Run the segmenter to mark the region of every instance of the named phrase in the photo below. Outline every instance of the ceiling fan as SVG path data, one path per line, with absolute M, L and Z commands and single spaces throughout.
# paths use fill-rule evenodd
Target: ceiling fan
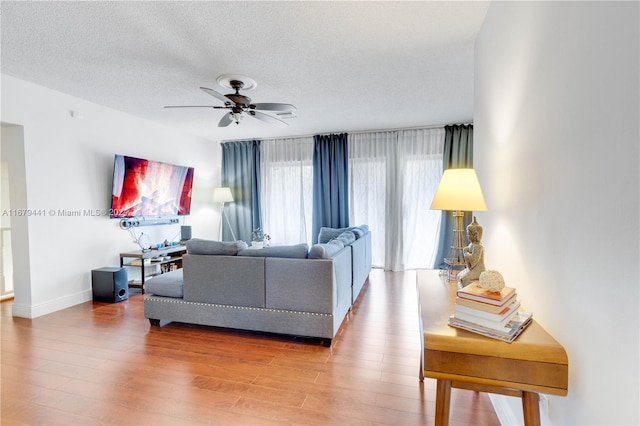
M 224 106 L 200 105 L 170 106 L 165 106 L 165 108 L 203 108 L 226 109 L 230 111 L 224 115 L 218 123 L 218 127 L 225 127 L 234 122 L 239 124 L 244 114 L 267 123 L 283 128 L 289 125 L 280 118 L 289 118 L 295 116 L 296 107 L 290 104 L 278 103 L 251 103 L 251 98 L 239 93 L 240 89 L 250 90 L 256 87 L 257 83 L 252 79 L 246 76 L 227 74 L 217 77 L 217 82 L 222 86 L 235 90 L 235 93 L 228 94 L 224 95 L 210 88 L 202 87 L 200 89 L 212 96 L 224 102 Z M 260 111 L 274 111 L 279 118 L 266 114 Z

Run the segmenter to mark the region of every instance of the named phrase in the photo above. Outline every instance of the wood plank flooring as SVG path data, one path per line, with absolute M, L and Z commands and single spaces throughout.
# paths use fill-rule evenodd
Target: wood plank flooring
M 11 301 L 1 303 L 1 425 L 139 425 L 197 425 L 220 424 L 238 425 L 305 424 L 336 425 L 426 425 L 434 423 L 435 380 L 419 381 L 419 338 L 415 289 L 415 272 L 398 273 L 373 270 L 356 304 L 345 320 L 331 348 L 305 339 L 175 323 L 152 329 L 143 315 L 143 294 L 131 293 L 129 300 L 114 304 L 90 302 L 32 320 L 11 317 Z M 451 425 L 499 425 L 498 420 L 486 394 L 454 389 L 452 393 Z

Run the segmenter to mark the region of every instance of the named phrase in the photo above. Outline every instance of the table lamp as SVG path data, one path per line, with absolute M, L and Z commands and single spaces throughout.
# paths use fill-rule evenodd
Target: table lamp
M 225 218 L 231 232 L 233 240 L 234 241 L 236 240 L 235 235 L 227 217 L 225 211 L 225 203 L 234 201 L 232 193 L 229 187 L 214 188 L 213 198 L 213 202 L 218 202 L 222 203 L 222 216 Z M 219 230 L 219 235 L 221 241 L 222 239 L 222 218 L 221 216 Z
M 452 279 L 455 274 L 466 266 L 463 251 L 466 245 L 465 229 L 463 222 L 464 212 L 479 211 L 486 211 L 487 209 L 482 190 L 476 173 L 473 168 L 454 168 L 445 170 L 431 205 L 431 209 L 453 211 L 454 222 L 452 242 L 448 257 L 444 260 L 447 266 L 448 278 Z

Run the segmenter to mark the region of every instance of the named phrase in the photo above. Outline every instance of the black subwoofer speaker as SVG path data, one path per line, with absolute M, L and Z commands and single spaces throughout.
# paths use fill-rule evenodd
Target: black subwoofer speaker
M 128 299 L 128 277 L 126 268 L 114 267 L 105 267 L 91 270 L 92 278 L 92 288 L 93 300 L 113 303 Z

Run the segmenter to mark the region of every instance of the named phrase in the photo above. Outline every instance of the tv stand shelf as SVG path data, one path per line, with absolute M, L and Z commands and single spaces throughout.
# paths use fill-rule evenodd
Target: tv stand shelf
M 144 295 L 144 283 L 146 278 L 167 272 L 173 270 L 182 268 L 182 257 L 187 251 L 185 245 L 174 245 L 165 247 L 158 249 L 120 253 L 120 267 L 135 268 L 140 271 L 141 278 L 139 283 L 134 280 L 129 280 L 128 287 L 140 288 Z M 159 268 L 153 268 L 153 271 L 148 271 L 147 268 L 158 264 Z

